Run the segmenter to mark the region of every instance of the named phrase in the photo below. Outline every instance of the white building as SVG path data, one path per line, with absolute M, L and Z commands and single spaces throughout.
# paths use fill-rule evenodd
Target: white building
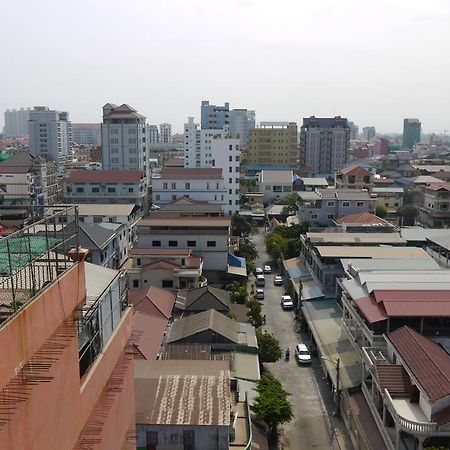
M 280 199 L 293 192 L 293 183 L 294 179 L 292 170 L 262 170 L 258 175 L 258 182 L 259 192 L 264 193 L 264 203 L 267 203 L 274 199 Z
M 195 123 L 193 117 L 189 117 L 188 122 L 184 124 L 184 147 L 185 167 L 188 168 L 201 167 L 201 147 L 200 143 L 201 139 L 199 124 Z
M 31 154 L 56 162 L 59 168 L 72 160 L 71 129 L 68 113 L 49 109 L 48 107 L 42 106 L 37 106 L 29 112 L 28 130 L 29 138 L 29 150 Z
M 159 143 L 159 129 L 157 125 L 153 125 L 149 124 L 146 127 L 146 140 L 147 148 L 149 144 L 155 144 Z
M 126 104 L 119 106 L 108 103 L 103 107 L 103 123 L 101 127 L 103 170 L 138 170 L 145 171 L 146 175 L 149 176 L 148 157 L 145 140 L 145 117 L 137 112 L 134 108 Z
M 171 143 L 172 141 L 172 128 L 171 124 L 167 123 L 163 123 L 161 124 L 160 125 L 160 132 L 159 136 L 160 142 L 165 143 Z
M 101 131 L 100 124 L 96 123 L 71 123 L 72 138 L 72 142 L 77 144 L 86 145 L 101 145 Z
M 4 114 L 5 125 L 4 128 L 4 133 L 5 137 L 10 138 L 15 138 L 28 137 L 29 130 L 28 129 L 29 111 L 30 113 L 31 108 L 26 109 L 22 108 L 19 110 L 6 110 Z

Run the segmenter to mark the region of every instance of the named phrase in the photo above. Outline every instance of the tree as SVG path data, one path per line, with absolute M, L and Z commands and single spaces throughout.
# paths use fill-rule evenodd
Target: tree
M 258 254 L 254 243 L 248 239 L 244 239 L 240 242 L 238 251 L 236 252 L 238 256 L 243 257 L 246 259 L 255 260 L 258 256 Z
M 249 323 L 255 327 L 255 328 L 259 328 L 266 324 L 266 317 L 261 314 L 262 312 L 261 304 L 256 300 L 251 300 L 247 302 L 247 306 L 250 310 L 246 313 L 249 318 Z
M 267 253 L 271 256 L 274 261 L 279 258 L 281 254 L 283 255 L 287 255 L 288 247 L 288 239 L 275 232 L 271 232 L 266 238 L 266 247 Z
M 246 304 L 245 303 L 247 299 L 247 291 L 245 287 L 241 285 L 238 289 L 231 294 L 231 298 L 233 303 L 244 304 Z
M 254 227 L 248 222 L 246 218 L 240 215 L 237 212 L 232 215 L 231 222 L 231 231 L 232 235 L 237 236 L 248 237 L 254 231 Z
M 406 205 L 402 207 L 397 211 L 402 220 L 401 221 L 401 225 L 411 225 L 413 226 L 415 222 L 415 219 L 418 213 L 417 210 L 414 206 L 410 205 Z
M 256 333 L 258 345 L 258 351 L 259 359 L 260 363 L 271 362 L 276 362 L 281 359 L 282 355 L 282 350 L 278 340 L 269 332 L 257 329 Z
M 377 204 L 375 210 L 376 215 L 381 218 L 385 218 L 387 216 L 388 212 L 385 206 L 380 204 Z
M 287 195 L 280 200 L 279 204 L 286 205 L 283 209 L 282 214 L 289 215 L 294 215 L 298 212 L 299 206 L 298 207 L 299 195 L 296 193 L 292 193 Z
M 257 383 L 256 391 L 259 393 L 250 409 L 255 413 L 257 419 L 266 422 L 273 437 L 275 436 L 278 426 L 283 423 L 291 421 L 294 417 L 293 407 L 288 398 L 289 394 L 282 386 L 279 380 L 271 375 L 263 375 Z

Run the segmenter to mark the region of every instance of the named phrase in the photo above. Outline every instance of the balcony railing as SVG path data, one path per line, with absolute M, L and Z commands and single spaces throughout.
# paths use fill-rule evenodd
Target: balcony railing
M 422 434 L 427 435 L 435 433 L 438 431 L 438 427 L 437 423 L 431 422 L 422 422 L 410 420 L 403 417 L 398 414 L 392 399 L 386 388 L 384 391 L 384 398 L 385 402 L 393 417 L 397 424 L 405 431 L 414 434 Z

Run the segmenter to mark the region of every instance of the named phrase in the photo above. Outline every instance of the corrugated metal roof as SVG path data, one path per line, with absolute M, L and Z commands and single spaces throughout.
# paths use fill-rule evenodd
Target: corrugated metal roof
M 395 259 L 391 260 L 385 259 L 368 259 L 352 258 L 350 259 L 344 258 L 340 260 L 343 268 L 347 270 L 350 265 L 359 272 L 372 271 L 419 271 L 442 270 L 437 262 L 432 259 Z
M 398 233 L 361 233 L 339 232 L 328 232 L 324 233 L 318 232 L 307 232 L 307 238 L 314 243 L 319 243 L 362 244 L 366 243 L 383 244 L 406 244 L 406 240 L 401 237 Z
M 411 387 L 411 382 L 409 376 L 402 365 L 378 364 L 380 365 L 375 365 L 375 374 L 382 390 L 387 389 L 391 397 L 402 396 L 409 396 Z
M 316 249 L 321 257 L 342 258 L 350 258 L 355 257 L 360 258 L 411 259 L 432 259 L 422 248 L 408 247 L 396 247 L 356 246 L 317 246 Z
M 104 183 L 137 183 L 144 179 L 145 173 L 139 170 L 105 170 L 97 171 L 89 170 L 75 170 L 71 172 L 67 181 L 69 183 L 97 183 L 95 184 Z
M 284 170 L 262 170 L 261 172 L 260 179 L 262 183 L 272 183 L 276 182 L 281 183 L 293 183 L 293 172 Z
M 150 315 L 137 311 L 133 317 L 132 330 L 133 328 L 132 337 L 132 343 L 143 357 L 148 360 L 155 360 L 159 352 L 164 333 L 168 322 L 167 318 Z
M 133 204 L 78 204 L 78 210 L 79 216 L 127 216 L 131 214 L 135 208 L 138 208 Z
M 369 324 L 370 324 L 382 321 L 387 320 L 388 316 L 371 296 L 368 296 L 353 300 L 357 307 L 364 317 Z
M 85 266 L 86 294 L 87 301 L 92 300 L 96 300 L 108 287 L 113 281 L 116 277 L 120 276 L 120 270 L 112 269 L 101 266 L 87 262 L 84 262 Z
M 200 216 L 165 216 L 161 213 L 158 213 L 144 219 L 140 219 L 137 226 L 169 226 L 192 227 L 210 228 L 223 227 L 229 227 L 231 224 L 231 219 L 227 217 L 222 217 L 216 216 L 212 217 Z
M 419 227 L 402 227 L 400 231 L 401 236 L 408 241 L 420 241 L 424 242 L 428 239 L 440 236 L 450 236 L 450 229 L 431 229 Z

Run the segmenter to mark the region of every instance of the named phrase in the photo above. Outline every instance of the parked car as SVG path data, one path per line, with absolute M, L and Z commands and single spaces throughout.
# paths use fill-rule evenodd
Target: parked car
M 299 364 L 310 364 L 312 359 L 309 351 L 306 345 L 304 344 L 297 344 L 295 348 L 295 355 L 296 359 Z
M 271 269 L 270 265 L 265 265 L 263 270 L 265 274 L 271 274 Z
M 258 267 L 255 269 L 256 276 L 258 275 L 262 275 L 263 273 L 263 269 Z
M 256 298 L 260 300 L 263 300 L 264 298 L 264 289 L 257 289 L 256 294 Z
M 283 279 L 281 275 L 276 275 L 274 278 L 274 285 L 280 286 L 278 285 L 283 285 Z
M 265 279 L 264 275 L 260 274 L 256 276 L 256 286 L 259 286 L 264 287 L 265 285 Z
M 294 306 L 292 299 L 290 295 L 283 295 L 281 298 L 281 304 L 284 310 L 292 310 Z

